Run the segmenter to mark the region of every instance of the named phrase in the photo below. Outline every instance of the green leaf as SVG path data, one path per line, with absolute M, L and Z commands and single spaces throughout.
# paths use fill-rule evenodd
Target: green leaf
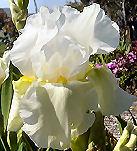
M 0 140 L 3 147 L 3 151 L 7 151 L 6 147 L 3 140 L 1 136 L 0 135 Z M 1 149 L 1 148 L 0 147 L 0 149 Z
M 123 132 L 123 130 L 120 122 L 118 120 L 118 125 L 120 133 L 121 136 Z
M 127 124 L 127 122 L 122 119 L 120 115 L 115 117 L 117 118 L 118 121 L 118 124 L 120 132 L 121 136 L 122 135 L 123 131 Z
M 71 147 L 72 151 L 86 151 L 86 150 L 88 147 L 89 133 L 89 129 L 87 132 L 79 136 L 71 141 Z
M 45 151 L 55 151 L 51 148 L 49 148 Z
M 11 62 L 10 67 L 10 72 L 12 75 L 12 79 L 15 81 L 19 80 L 19 78 L 23 76 L 17 67 L 15 67 Z
M 11 102 L 13 93 L 12 82 L 11 76 L 9 76 L 9 78 L 3 83 L 1 91 L 1 109 L 4 120 L 4 130 L 5 130 L 7 125 L 9 113 L 10 107 Z
M 25 147 L 27 151 L 33 151 L 31 145 L 30 140 L 29 142 L 30 138 L 23 132 L 22 133 L 22 138 L 24 145 L 24 149 Z
M 12 151 L 17 151 L 18 146 L 17 143 L 17 136 L 16 132 L 8 132 L 7 141 L 9 146 L 11 150 Z
M 6 48 L 6 44 L 4 43 L 0 43 L 0 55 L 2 58 L 2 55 L 4 52 Z
M 17 133 L 17 143 L 20 144 L 22 140 L 22 130 L 19 130 Z
M 106 133 L 104 123 L 104 118 L 101 112 L 100 111 L 96 111 L 95 113 L 95 117 L 96 117 L 94 122 L 90 129 L 89 142 L 90 144 L 88 148 L 90 150 L 95 148 L 95 145 L 99 151 L 103 151 L 107 149 L 104 148 L 106 148 L 105 143 Z
M 2 135 L 4 127 L 3 129 L 3 117 L 0 109 L 0 137 Z
M 18 149 L 18 151 L 22 151 L 23 149 L 23 143 L 21 143 Z

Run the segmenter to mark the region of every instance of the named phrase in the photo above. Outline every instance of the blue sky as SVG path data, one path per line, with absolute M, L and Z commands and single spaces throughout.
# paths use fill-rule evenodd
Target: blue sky
M 68 1 L 75 1 L 73 0 L 36 0 L 38 8 L 41 6 L 49 6 L 47 7 L 52 8 L 54 6 L 62 6 L 67 3 L 65 2 Z M 8 8 L 9 6 L 9 0 L 0 0 L 0 8 Z M 35 12 L 34 1 L 32 0 L 28 0 L 30 1 L 29 4 L 29 13 Z

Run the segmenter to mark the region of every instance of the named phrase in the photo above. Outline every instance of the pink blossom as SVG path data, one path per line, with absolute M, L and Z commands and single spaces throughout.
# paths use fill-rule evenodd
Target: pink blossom
M 116 68 L 111 71 L 115 74 L 118 72 L 118 69 Z

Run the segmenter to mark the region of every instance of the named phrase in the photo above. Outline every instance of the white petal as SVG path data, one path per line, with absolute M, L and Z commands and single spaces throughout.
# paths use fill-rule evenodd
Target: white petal
M 116 49 L 116 48 L 119 44 L 120 39 L 119 28 L 117 24 L 115 22 L 111 21 L 111 19 L 107 16 L 105 14 L 104 10 L 100 9 L 100 11 L 96 19 L 94 27 L 94 34 L 95 38 L 94 43 L 95 47 L 98 47 L 98 52 L 96 53 L 108 53 Z
M 13 81 L 13 85 L 14 93 L 12 101 L 12 103 L 9 115 L 7 130 L 10 131 L 15 131 L 19 130 L 22 127 L 23 123 L 23 122 L 19 114 L 19 104 L 27 90 L 31 84 L 32 82 L 31 80 L 27 80 L 22 78 L 21 79 L 17 81 Z
M 74 81 L 74 77 L 78 77 L 82 79 L 88 70 L 88 63 L 89 55 L 83 47 L 82 47 L 72 39 L 69 37 L 67 37 L 62 35 L 58 35 L 45 45 L 43 47 L 41 51 L 41 57 L 37 57 L 40 56 L 35 54 L 32 56 L 33 64 L 33 69 L 35 70 L 37 77 L 42 78 L 40 79 L 48 80 L 51 82 L 56 82 L 57 80 L 60 76 L 64 77 L 69 80 L 73 78 Z M 45 60 L 44 58 L 45 56 Z M 43 59 L 43 63 L 42 61 Z M 85 73 L 84 71 L 85 69 Z
M 5 70 L 2 68 L 5 67 L 4 62 L 3 64 L 3 59 L 0 58 L 0 87 L 2 83 L 3 82 L 5 77 L 6 77 Z
M 34 32 L 34 30 L 30 28 L 29 30 L 28 28 L 29 32 L 27 31 L 25 32 L 21 35 L 19 37 L 14 43 L 14 45 L 10 53 L 10 57 L 12 62 L 15 66 L 19 68 L 19 69 L 22 73 L 23 74 L 27 76 L 33 77 L 34 73 L 33 72 L 31 58 L 31 52 L 34 48 L 35 50 L 35 45 L 37 38 L 37 34 L 35 30 Z
M 75 82 L 68 82 L 70 83 L 66 84 L 66 87 L 72 91 L 72 93 L 69 97 L 68 100 L 69 112 L 70 110 L 69 114 L 71 122 L 71 134 L 72 138 L 78 137 L 77 136 L 82 134 L 88 130 L 92 125 L 95 119 L 94 114 L 91 113 L 92 110 L 96 110 L 98 106 L 97 105 L 97 95 L 94 88 L 91 83 L 87 82 L 73 81 Z
M 110 70 L 107 70 L 103 68 L 94 68 L 96 69 L 92 69 L 90 74 L 89 75 L 89 81 L 91 81 L 96 89 L 97 95 L 98 93 L 98 103 L 101 109 L 103 114 L 105 115 L 109 115 L 114 114 L 112 115 L 117 115 L 128 109 L 136 99 L 136 97 L 129 94 L 123 90 L 124 89 L 119 88 L 117 81 L 113 74 L 112 74 Z
M 114 50 L 117 46 L 119 42 L 119 37 L 118 26 L 108 18 L 98 4 L 94 4 L 84 8 L 83 12 L 81 13 L 75 9 L 66 6 L 62 8 L 57 7 L 53 10 L 49 10 L 48 8 L 44 7 L 41 8 L 39 13 L 36 14 L 29 17 L 23 30 L 22 29 L 22 33 L 14 44 L 13 48 L 11 51 L 11 59 L 14 65 L 18 67 L 24 75 L 31 77 L 36 76 L 44 80 L 55 82 L 58 77 L 56 76 L 64 76 L 69 79 L 76 76 L 78 72 L 81 72 L 81 67 L 88 59 L 90 54 L 99 53 L 109 52 Z M 57 64 L 56 61 L 52 61 L 56 59 L 58 62 Z M 71 60 L 65 58 L 72 58 Z M 63 60 L 61 64 L 61 60 Z
M 68 7 L 69 8 L 65 7 L 63 8 L 62 13 L 64 13 L 65 17 L 65 23 L 62 27 L 61 32 L 63 32 L 63 34 L 67 35 L 73 38 L 79 42 L 77 43 L 79 43 L 85 47 L 90 54 L 93 54 L 100 51 L 100 53 L 108 52 L 112 51 L 118 46 L 119 42 L 119 35 L 118 26 L 113 22 L 106 16 L 104 11 L 101 9 L 99 5 L 94 3 L 94 4 L 91 5 L 87 7 L 85 7 L 82 13 L 79 13 Z
M 85 7 L 82 13 L 78 12 L 79 11 L 74 11 L 74 9 L 69 7 L 65 7 L 62 11 L 66 17 L 65 23 L 61 30 L 63 31 L 60 31 L 67 35 L 73 38 L 79 43 L 84 46 L 87 50 L 88 51 L 91 41 L 94 35 L 94 28 L 95 20 L 100 9 L 99 5 L 95 4 L 92 5 L 88 7 Z M 90 51 L 89 53 L 91 53 Z
M 3 55 L 3 61 L 6 66 L 9 67 L 10 61 L 10 52 L 9 51 L 5 51 Z
M 36 85 L 29 89 L 23 100 L 20 105 L 20 115 L 23 120 L 24 124 L 23 129 L 28 136 L 35 142 L 38 147 L 50 147 L 58 149 L 64 149 L 70 147 L 70 134 L 73 138 L 87 131 L 89 127 L 93 124 L 95 117 L 89 110 L 96 109 L 97 107 L 97 96 L 94 90 L 90 86 L 87 82 L 72 82 L 65 85 L 59 84 L 51 84 L 47 83 L 46 85 L 40 86 Z
M 69 147 L 70 145 L 70 125 L 67 113 L 68 113 L 67 101 L 66 97 L 68 96 L 69 90 L 66 88 L 62 87 L 52 86 L 51 84 L 47 84 L 43 87 L 44 86 L 35 86 L 31 88 L 30 88 L 25 97 L 21 103 L 20 108 L 20 115 L 22 118 L 24 122 L 23 128 L 22 128 L 28 135 L 34 141 L 38 147 L 43 147 L 45 148 L 50 147 L 58 149 L 64 149 Z
M 22 33 L 19 37 L 14 43 L 14 45 L 10 53 L 12 63 L 17 67 L 18 67 L 23 74 L 27 76 L 31 77 L 35 76 L 35 73 L 33 69 L 32 62 L 32 55 L 38 55 L 38 54 L 43 46 L 44 45 L 54 37 L 58 31 L 57 24 L 56 26 L 56 21 L 59 17 L 59 10 L 57 10 L 53 13 L 54 12 L 50 13 L 49 11 L 46 7 L 42 7 L 40 10 L 40 12 L 36 14 L 29 17 L 28 18 L 25 26 L 23 30 L 22 29 Z
M 3 58 L 0 58 L 0 86 L 2 82 L 8 78 L 9 74 L 9 67 L 10 61 L 9 52 L 8 51 L 4 53 Z
M 12 103 L 9 116 L 7 130 L 10 131 L 16 131 L 20 129 L 22 127 L 23 123 L 23 122 L 20 116 L 19 115 L 19 101 L 20 101 L 14 93 L 14 95 L 12 101 Z

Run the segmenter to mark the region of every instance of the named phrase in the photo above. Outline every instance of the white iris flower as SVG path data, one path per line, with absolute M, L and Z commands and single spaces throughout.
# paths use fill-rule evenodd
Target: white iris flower
M 10 63 L 9 52 L 5 52 L 2 58 L 0 58 L 0 87 L 2 83 L 8 78 L 9 74 L 9 65 Z
M 118 87 L 116 80 L 112 73 L 110 71 L 103 68 L 99 69 L 95 68 L 91 69 L 89 65 L 89 55 L 97 53 L 106 53 L 114 50 L 119 43 L 119 29 L 116 23 L 112 22 L 105 14 L 97 3 L 85 8 L 82 13 L 68 6 L 51 10 L 45 7 L 42 7 L 39 13 L 31 16 L 27 19 L 26 25 L 22 31 L 22 33 L 15 42 L 12 50 L 11 51 L 11 59 L 13 64 L 21 71 L 24 76 L 18 81 L 13 81 L 14 89 L 14 93 L 8 124 L 8 130 L 15 131 L 22 128 L 34 142 L 37 146 L 45 148 L 50 147 L 58 149 L 62 149 L 69 148 L 70 146 L 71 139 L 87 131 L 89 127 L 93 124 L 95 118 L 93 113 L 89 112 L 93 110 L 96 111 L 99 107 L 104 115 L 111 115 L 109 114 L 117 115 L 127 109 L 132 104 L 134 97 L 128 94 Z

